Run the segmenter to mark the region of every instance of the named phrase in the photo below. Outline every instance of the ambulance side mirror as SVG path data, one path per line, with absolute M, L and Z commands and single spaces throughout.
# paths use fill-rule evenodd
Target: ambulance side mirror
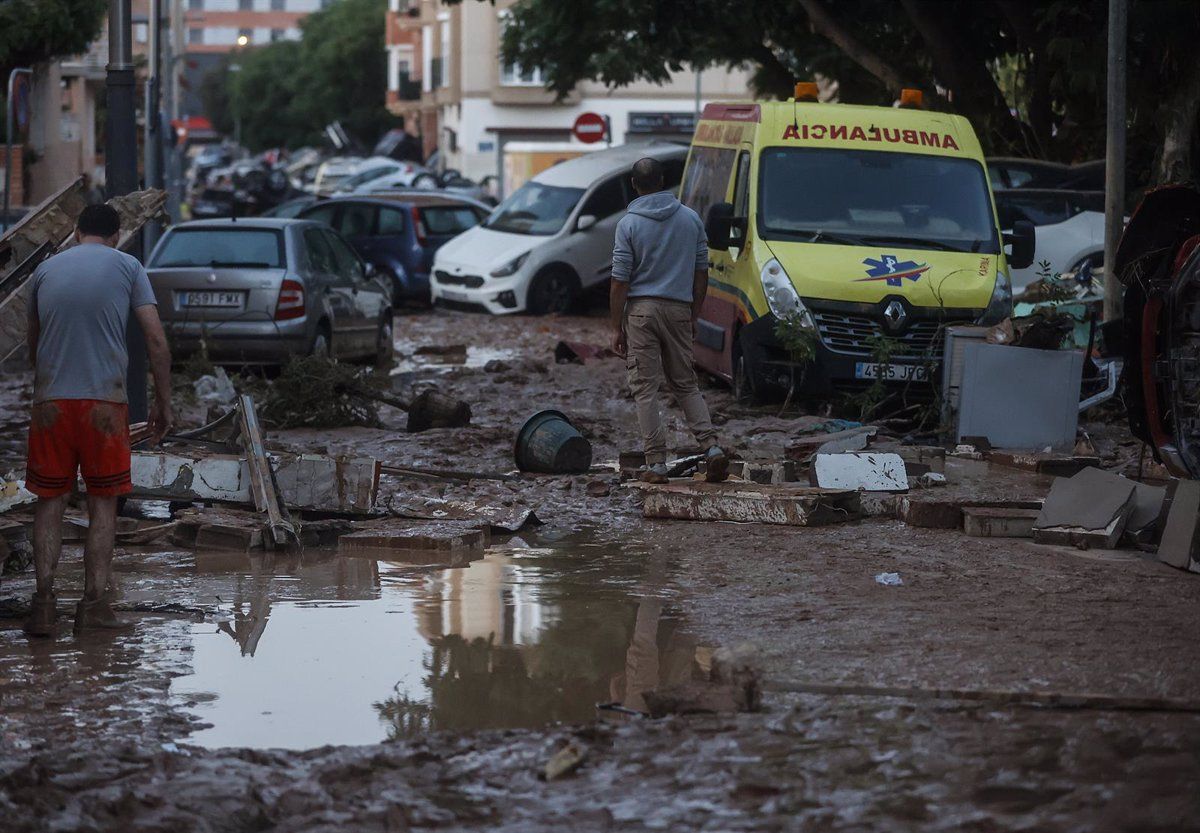
M 1034 224 L 1027 220 L 1016 220 L 1013 224 L 1013 228 L 1011 232 L 1004 235 L 1004 245 L 1012 244 L 1011 252 L 1007 256 L 1007 261 L 1010 268 L 1021 269 L 1031 266 L 1034 260 L 1036 245 L 1036 234 Z
M 708 211 L 705 224 L 705 228 L 709 249 L 728 249 L 732 243 L 732 232 L 735 224 L 734 213 L 734 206 L 728 202 L 720 202 L 712 205 Z

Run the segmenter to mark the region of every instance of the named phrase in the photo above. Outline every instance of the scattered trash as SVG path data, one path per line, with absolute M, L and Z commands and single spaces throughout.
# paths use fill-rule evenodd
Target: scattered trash
M 878 432 L 877 426 L 863 426 L 850 423 L 850 427 L 823 434 L 812 434 L 793 439 L 785 448 L 786 459 L 806 462 L 811 460 L 813 454 L 822 449 L 830 449 L 820 453 L 836 453 L 840 450 L 849 451 L 860 450 L 869 446 L 872 439 Z
M 236 401 L 238 396 L 236 389 L 223 367 L 217 367 L 213 374 L 202 375 L 192 382 L 194 392 L 201 403 L 211 406 L 231 407 Z
M 947 481 L 944 474 L 936 472 L 926 472 L 915 477 L 910 477 L 908 481 L 910 486 L 914 486 L 918 488 L 928 488 L 946 485 Z
M 858 453 L 816 454 L 811 477 L 816 485 L 823 488 L 891 492 L 908 490 L 908 481 L 904 461 L 898 454 L 857 452 Z
M 876 575 L 874 578 L 877 583 L 884 586 L 903 586 L 903 581 L 899 573 L 893 572 L 884 572 Z
M 574 426 L 566 415 L 556 410 L 543 410 L 531 416 L 517 433 L 514 448 L 515 461 L 521 471 L 563 474 L 570 473 L 585 473 L 590 469 L 592 460 L 592 446 Z
M 578 741 L 573 739 L 555 753 L 545 765 L 542 774 L 544 780 L 552 781 L 572 773 L 585 761 L 588 755 L 588 748 Z

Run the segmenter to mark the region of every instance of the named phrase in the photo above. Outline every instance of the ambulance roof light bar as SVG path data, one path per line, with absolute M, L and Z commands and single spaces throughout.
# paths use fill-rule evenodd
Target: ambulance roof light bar
M 901 90 L 899 102 L 899 107 L 903 108 L 920 109 L 923 107 L 923 95 L 922 91 L 918 89 L 905 88 Z
M 795 101 L 806 101 L 815 102 L 819 100 L 818 95 L 818 85 L 814 82 L 796 82 L 794 89 L 794 93 Z

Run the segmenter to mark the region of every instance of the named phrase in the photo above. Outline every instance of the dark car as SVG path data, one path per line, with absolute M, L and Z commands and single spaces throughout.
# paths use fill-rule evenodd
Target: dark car
M 476 201 L 435 193 L 409 193 L 392 197 L 356 197 L 334 198 L 301 211 L 298 218 L 327 223 L 348 240 L 363 259 L 393 281 L 393 298 L 427 301 L 429 297 L 429 277 L 434 254 L 441 246 L 457 235 L 479 224 L 489 213 L 488 207 Z

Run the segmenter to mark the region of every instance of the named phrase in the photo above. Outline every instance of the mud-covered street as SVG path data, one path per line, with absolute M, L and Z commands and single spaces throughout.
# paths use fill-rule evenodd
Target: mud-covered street
M 1200 582 L 1134 550 L 1081 550 L 914 527 L 885 516 L 815 528 L 642 519 L 638 493 L 612 473 L 469 482 L 382 478 L 381 503 L 439 497 L 533 510 L 543 524 L 492 538 L 482 558 L 458 567 L 399 563 L 309 547 L 300 556 L 183 550 L 169 544 L 121 545 L 114 563 L 122 609 L 139 623 L 129 634 L 70 636 L 68 603 L 81 589 L 79 543 L 63 552 L 57 641 L 30 641 L 20 630 L 33 576 L 5 576 L 0 591 L 0 829 L 13 831 L 490 830 L 1200 830 L 1200 650 L 1194 637 Z M 605 344 L 605 320 L 599 317 L 501 318 L 440 312 L 398 316 L 396 384 L 432 379 L 473 406 L 471 426 L 405 434 L 400 410 L 382 409 L 385 427 L 271 432 L 275 448 L 369 455 L 389 464 L 509 472 L 515 431 L 534 410 L 559 408 L 590 438 L 599 464 L 640 443 L 620 359 L 556 364 L 559 340 Z M 762 670 L 763 708 L 755 713 L 645 718 L 596 706 L 616 702 L 646 712 L 644 693 L 696 678 L 716 647 L 756 645 Z M 793 428 L 778 406 L 737 406 L 722 385 L 705 389 L 726 445 L 746 459 L 777 457 Z M 1050 480 L 955 459 L 947 462 L 948 487 L 1043 496 Z M 5 378 L 5 469 L 19 467 L 27 385 Z M 548 760 L 573 740 L 585 755 L 576 772 L 551 782 L 537 777 Z M 1097 697 L 1041 706 L 1007 702 L 1011 692 Z M 831 685 L 906 689 L 902 696 L 806 693 Z M 466 359 L 442 364 L 416 349 L 466 343 Z M 940 688 L 992 693 L 975 699 L 932 696 Z M 688 437 L 676 421 L 672 444 L 686 449 Z M 899 587 L 876 581 L 883 573 L 899 573 Z

